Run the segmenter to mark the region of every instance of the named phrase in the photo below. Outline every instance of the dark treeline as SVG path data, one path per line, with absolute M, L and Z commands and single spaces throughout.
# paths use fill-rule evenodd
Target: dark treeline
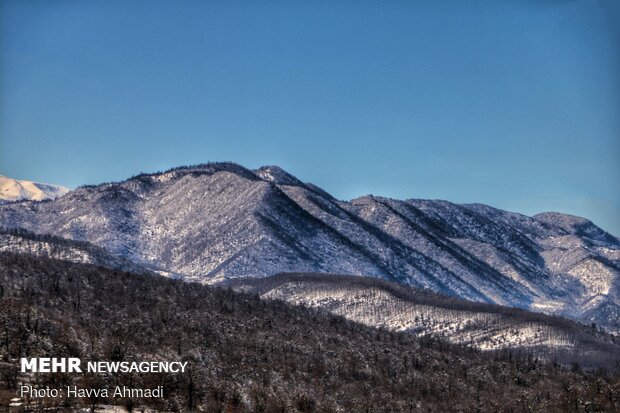
M 146 405 L 159 410 L 225 412 L 387 412 L 433 411 L 496 412 L 553 412 L 618 411 L 620 407 L 620 378 L 610 372 L 583 373 L 579 368 L 567 369 L 508 352 L 488 355 L 431 338 L 419 339 L 407 334 L 392 333 L 363 326 L 321 312 L 276 301 L 259 300 L 258 296 L 157 277 L 130 274 L 94 266 L 2 252 L 0 261 L 0 405 L 5 405 L 21 382 L 53 387 L 71 384 L 92 387 L 123 385 L 138 387 L 164 386 L 165 399 L 77 400 L 54 400 L 69 406 L 93 406 L 104 402 L 136 407 Z M 190 370 L 184 374 L 71 375 L 55 374 L 21 375 L 18 371 L 18 358 L 34 356 L 72 356 L 88 360 L 183 360 L 189 362 Z

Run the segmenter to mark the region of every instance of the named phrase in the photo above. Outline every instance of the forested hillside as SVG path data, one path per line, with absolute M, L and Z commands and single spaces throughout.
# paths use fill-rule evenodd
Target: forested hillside
M 620 380 L 609 365 L 607 369 L 583 373 L 578 368 L 568 369 L 509 352 L 486 354 L 431 338 L 416 338 L 411 335 L 370 328 L 317 310 L 294 306 L 280 301 L 259 300 L 258 296 L 152 276 L 131 274 L 90 265 L 0 252 L 0 404 L 4 406 L 22 381 L 53 387 L 75 382 L 86 386 L 124 384 L 136 387 L 164 386 L 165 399 L 135 400 L 66 400 L 66 406 L 95 405 L 102 402 L 135 406 L 146 405 L 163 410 L 193 410 L 216 412 L 373 412 L 447 411 L 526 412 L 617 411 L 620 406 Z M 87 360 L 186 360 L 191 370 L 186 374 L 81 375 L 19 375 L 17 361 L 20 356 L 75 356 Z
M 329 312 L 369 326 L 395 331 L 407 332 L 420 336 L 435 335 L 453 343 L 458 343 L 485 350 L 512 349 L 527 349 L 527 353 L 547 361 L 556 360 L 566 364 L 576 363 L 588 367 L 607 365 L 612 360 L 620 360 L 620 338 L 602 331 L 594 324 L 588 326 L 559 317 L 529 312 L 525 310 L 468 301 L 406 286 L 397 283 L 365 277 L 324 274 L 291 273 L 258 279 L 247 278 L 231 280 L 226 284 L 239 291 L 256 293 L 266 299 L 279 299 L 294 304 L 323 309 Z

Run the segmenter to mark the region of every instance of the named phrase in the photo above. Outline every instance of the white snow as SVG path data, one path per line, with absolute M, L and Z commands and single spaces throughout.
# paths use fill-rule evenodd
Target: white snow
M 0 175 L 0 200 L 11 201 L 31 200 L 38 201 L 49 199 L 54 199 L 65 194 L 71 190 L 62 186 L 39 183 L 26 180 L 19 180 Z

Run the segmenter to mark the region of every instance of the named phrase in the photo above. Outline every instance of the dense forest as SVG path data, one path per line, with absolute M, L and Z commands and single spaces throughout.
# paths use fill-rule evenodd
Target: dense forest
M 124 385 L 135 387 L 164 386 L 164 399 L 89 399 L 52 401 L 70 407 L 93 407 L 103 403 L 123 405 L 131 409 L 143 406 L 170 411 L 245 412 L 448 412 L 584 412 L 620 410 L 620 377 L 613 363 L 607 370 L 583 371 L 577 366 L 565 367 L 509 351 L 483 353 L 431 337 L 417 338 L 412 335 L 370 328 L 317 310 L 259 298 L 255 295 L 152 276 L 126 273 L 96 266 L 9 253 L 0 253 L 0 405 L 6 406 L 21 382 L 53 387 L 74 383 L 86 387 Z M 18 358 L 36 356 L 70 356 L 90 360 L 188 360 L 190 370 L 183 374 L 19 374 Z

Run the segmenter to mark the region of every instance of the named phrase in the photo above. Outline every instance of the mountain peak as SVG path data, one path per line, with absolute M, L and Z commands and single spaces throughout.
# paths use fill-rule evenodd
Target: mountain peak
M 254 170 L 254 173 L 264 180 L 278 185 L 305 186 L 302 182 L 295 177 L 278 166 L 272 165 L 266 165 Z
M 41 183 L 25 180 L 19 180 L 0 175 L 0 201 L 17 201 L 28 200 L 39 201 L 51 199 L 54 199 L 65 194 L 71 190 L 61 186 Z
M 177 166 L 164 171 L 148 172 L 142 172 L 127 179 L 122 181 L 112 182 L 107 182 L 93 185 L 89 184 L 80 186 L 80 188 L 95 188 L 105 186 L 122 184 L 123 185 L 132 185 L 138 182 L 149 184 L 155 182 L 166 182 L 178 179 L 188 175 L 212 175 L 221 172 L 229 172 L 247 179 L 255 181 L 261 180 L 252 171 L 240 165 L 233 162 L 226 161 L 224 162 L 210 162 L 192 165 Z
M 533 216 L 533 218 L 545 224 L 556 226 L 569 233 L 575 235 L 583 236 L 592 239 L 600 241 L 609 242 L 616 244 L 620 244 L 620 241 L 612 235 L 597 226 L 588 219 L 568 214 L 556 212 L 544 212 Z

